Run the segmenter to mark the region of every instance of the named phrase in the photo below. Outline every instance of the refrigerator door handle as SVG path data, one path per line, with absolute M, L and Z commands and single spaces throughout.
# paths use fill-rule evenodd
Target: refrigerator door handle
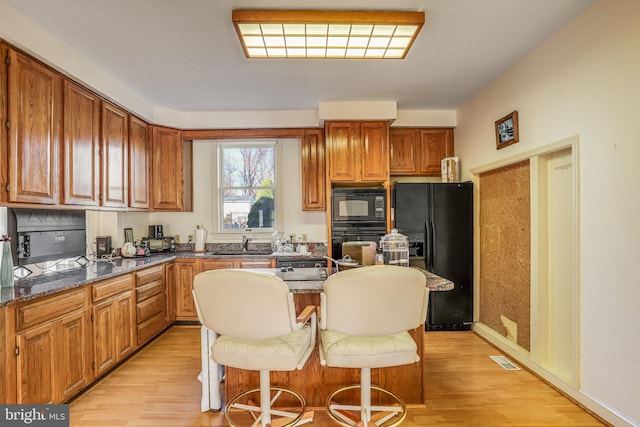
M 433 228 L 431 222 L 425 222 L 425 240 L 424 238 L 425 264 L 427 271 L 432 271 L 433 267 L 433 261 L 434 249 L 433 245 L 434 243 Z

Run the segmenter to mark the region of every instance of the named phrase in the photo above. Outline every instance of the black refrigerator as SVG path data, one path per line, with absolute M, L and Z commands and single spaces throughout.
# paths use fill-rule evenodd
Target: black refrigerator
M 435 274 L 453 281 L 455 286 L 452 291 L 430 292 L 428 313 L 425 325 L 425 330 L 470 330 L 473 319 L 473 182 L 460 182 L 456 183 L 396 183 L 393 198 L 395 228 L 410 239 L 410 264 L 421 267 Z

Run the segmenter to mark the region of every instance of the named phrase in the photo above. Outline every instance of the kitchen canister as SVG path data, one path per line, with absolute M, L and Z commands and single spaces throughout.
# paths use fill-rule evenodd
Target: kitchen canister
M 206 237 L 206 230 L 204 229 L 199 225 L 197 225 L 195 232 L 195 247 L 194 252 L 204 252 L 205 241 Z
M 3 235 L 0 241 L 2 245 L 2 257 L 0 261 L 0 287 L 5 288 L 3 287 L 11 288 L 14 286 L 13 261 L 11 251 L 11 242 L 9 236 Z
M 409 242 L 407 236 L 399 233 L 397 229 L 392 229 L 390 233 L 381 238 L 380 245 L 383 256 L 384 264 L 404 266 L 409 266 Z

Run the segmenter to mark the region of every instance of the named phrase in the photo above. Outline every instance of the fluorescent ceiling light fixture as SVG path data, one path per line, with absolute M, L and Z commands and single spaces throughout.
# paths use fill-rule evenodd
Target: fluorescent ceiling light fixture
M 329 11 L 307 10 L 232 10 L 232 19 L 246 57 L 251 58 L 295 58 L 344 59 L 401 59 L 405 57 L 423 25 L 425 20 L 425 12 L 371 11 Z

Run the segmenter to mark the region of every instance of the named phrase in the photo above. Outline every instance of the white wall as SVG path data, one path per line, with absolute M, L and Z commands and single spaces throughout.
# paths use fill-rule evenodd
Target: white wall
M 455 134 L 456 153 L 464 163 L 464 178 L 470 178 L 470 169 L 574 135 L 579 137 L 580 198 L 581 352 L 581 393 L 609 408 L 631 424 L 640 425 L 640 370 L 637 366 L 640 343 L 638 328 L 640 324 L 640 263 L 637 259 L 640 236 L 640 169 L 637 164 L 640 159 L 638 120 L 640 112 L 640 4 L 637 0 L 601 0 L 591 8 L 484 89 L 459 109 Z M 494 121 L 514 110 L 519 112 L 520 142 L 497 151 L 495 147 Z
M 214 218 L 216 188 L 214 186 L 214 179 L 217 169 L 214 159 L 215 141 L 194 141 L 193 148 L 193 173 L 194 201 L 193 212 L 183 213 L 149 213 L 149 223 L 163 224 L 165 235 L 169 236 L 180 235 L 180 242 L 187 242 L 188 235 L 194 235 L 195 225 L 202 225 L 208 232 L 206 242 L 240 242 L 240 236 L 230 238 L 212 235 L 215 230 Z M 282 211 L 284 228 L 279 230 L 287 235 L 291 233 L 307 233 L 309 241 L 326 242 L 327 234 L 324 212 L 302 211 L 301 174 L 301 154 L 300 141 L 294 139 L 282 140 L 282 177 L 277 185 L 282 197 L 283 207 Z M 262 241 L 268 241 L 269 236 L 263 236 Z

